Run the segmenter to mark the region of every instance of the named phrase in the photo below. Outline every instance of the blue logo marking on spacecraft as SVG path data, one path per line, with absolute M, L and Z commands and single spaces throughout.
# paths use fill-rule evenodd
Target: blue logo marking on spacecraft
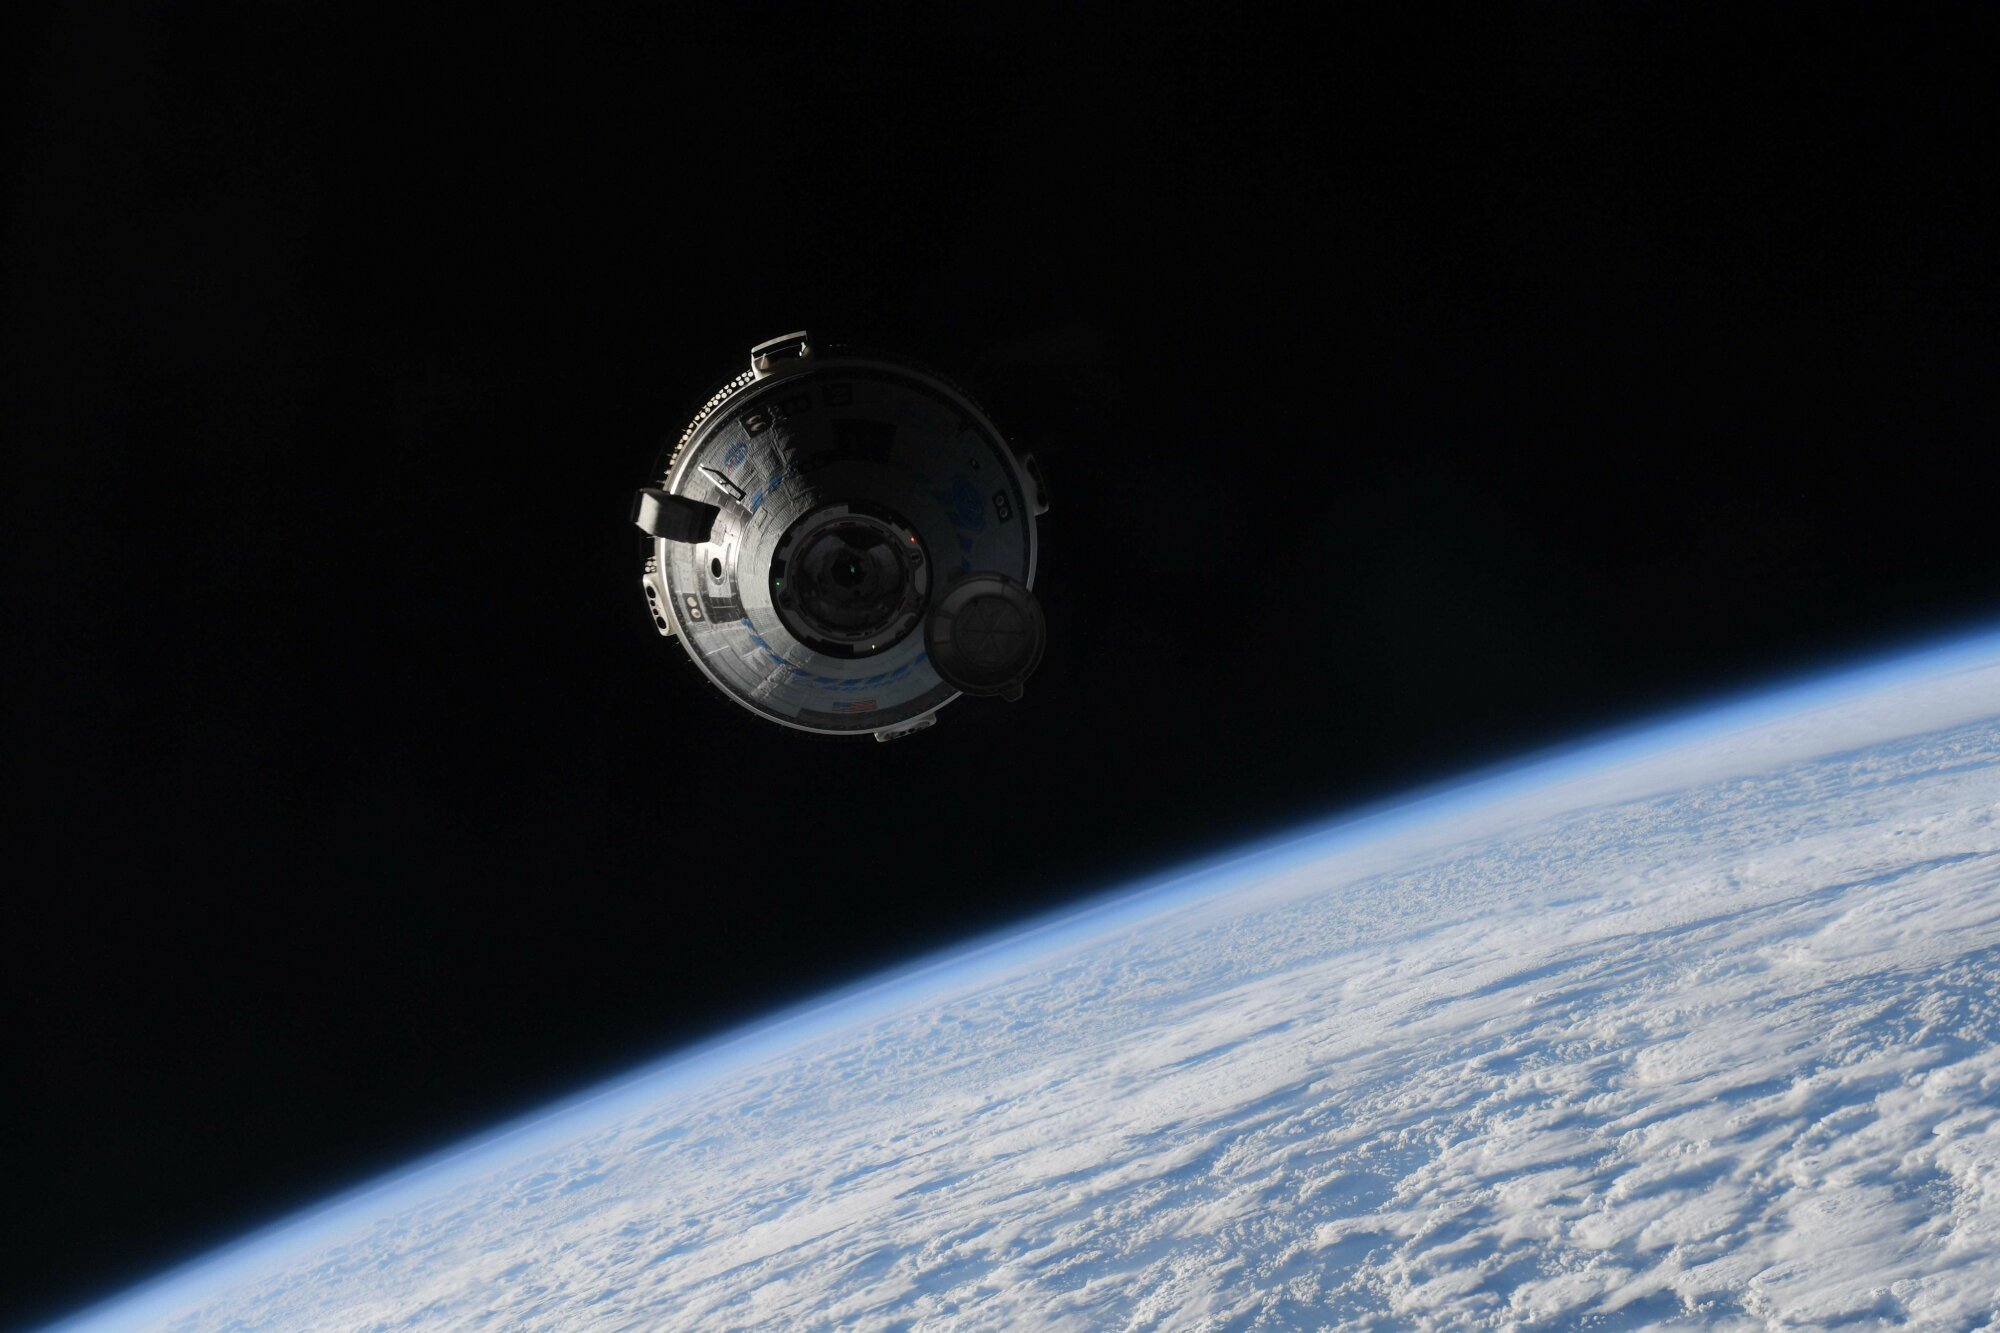
M 930 491 L 930 498 L 951 509 L 954 525 L 963 531 L 977 533 L 985 528 L 985 495 L 968 479 L 961 476 L 955 478 L 951 489 Z
M 750 513 L 755 514 L 768 496 L 780 490 L 785 482 L 793 473 L 789 468 L 777 472 L 755 491 L 747 503 Z
M 971 556 L 975 546 L 974 537 L 986 527 L 986 498 L 979 488 L 964 476 L 954 478 L 951 488 L 931 490 L 927 493 L 932 500 L 949 509 L 953 523 L 958 532 L 957 541 L 961 553 L 960 572 L 972 572 Z
M 897 681 L 908 676 L 916 666 L 927 660 L 927 652 L 920 651 L 914 659 L 890 671 L 863 678 L 841 678 L 816 674 L 783 658 L 756 633 L 748 617 L 740 621 L 755 647 L 768 657 L 773 665 L 791 675 L 819 688 L 838 691 L 862 690 Z

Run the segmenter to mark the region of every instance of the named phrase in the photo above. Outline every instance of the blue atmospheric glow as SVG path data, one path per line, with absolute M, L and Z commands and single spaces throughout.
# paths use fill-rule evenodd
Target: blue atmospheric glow
M 1394 797 L 1128 885 L 869 979 L 688 1048 L 504 1126 L 459 1148 L 449 1149 L 280 1222 L 52 1326 L 61 1329 L 123 1328 L 165 1318 L 232 1280 L 262 1272 L 367 1217 L 380 1215 L 640 1104 L 785 1050 L 820 1034 L 859 1023 L 951 986 L 960 986 L 1047 952 L 1358 841 L 1732 730 L 1796 714 L 1842 699 L 2000 659 L 2000 626 L 1916 648 L 1904 648 L 1852 665 L 1655 718 Z

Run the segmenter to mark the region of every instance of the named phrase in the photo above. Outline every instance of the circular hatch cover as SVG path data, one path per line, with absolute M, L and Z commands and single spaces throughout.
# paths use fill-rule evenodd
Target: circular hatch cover
M 1039 663 L 1045 646 L 1047 625 L 1037 597 L 1021 582 L 993 570 L 966 574 L 951 584 L 937 600 L 925 624 L 925 641 L 932 667 L 943 680 L 964 694 L 979 696 L 998 695 L 1011 700 L 1020 696 L 1023 682 Z

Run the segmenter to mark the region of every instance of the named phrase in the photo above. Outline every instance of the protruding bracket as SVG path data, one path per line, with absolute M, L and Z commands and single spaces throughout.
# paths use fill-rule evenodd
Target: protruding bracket
M 662 636 L 671 637 L 675 634 L 674 622 L 669 611 L 667 582 L 659 568 L 657 559 L 649 556 L 646 560 L 641 582 L 650 613 L 658 631 Z
M 742 487 L 717 468 L 704 464 L 698 469 L 714 485 L 735 500 L 740 501 L 744 498 L 745 493 Z
M 698 543 L 708 540 L 719 511 L 718 507 L 655 488 L 642 488 L 635 494 L 631 520 L 644 532 L 653 537 L 676 542 Z
M 797 365 L 787 366 L 787 362 L 809 362 L 813 354 L 807 330 L 799 330 L 756 345 L 750 351 L 750 364 L 754 377 L 759 380 L 788 369 L 797 369 Z
M 928 728 L 935 724 L 937 716 L 933 713 L 916 719 L 907 725 L 879 730 L 872 734 L 877 742 L 886 742 L 910 735 Z
M 1031 505 L 1034 515 L 1039 516 L 1048 512 L 1049 507 L 1047 483 L 1037 460 L 1032 453 L 1022 455 L 1021 466 L 1031 485 Z

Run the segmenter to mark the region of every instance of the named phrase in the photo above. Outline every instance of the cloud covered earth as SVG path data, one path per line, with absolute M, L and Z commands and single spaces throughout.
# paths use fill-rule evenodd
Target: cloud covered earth
M 1479 833 L 1407 825 L 1362 848 L 1349 841 L 954 986 L 638 1101 L 384 1212 L 350 1216 L 309 1249 L 184 1297 L 168 1328 L 431 1329 L 510 1328 L 1175 1329 L 1637 1327 L 1989 1326 L 2000 1306 L 2000 699 L 1992 671 L 1961 677 L 1944 725 L 1844 749 L 1837 705 L 1820 753 L 1763 763 L 1741 736 L 1705 740 L 1655 768 L 1703 778 L 1551 812 L 1533 790 L 1489 804 Z M 1722 777 L 1700 747 L 1735 746 Z

